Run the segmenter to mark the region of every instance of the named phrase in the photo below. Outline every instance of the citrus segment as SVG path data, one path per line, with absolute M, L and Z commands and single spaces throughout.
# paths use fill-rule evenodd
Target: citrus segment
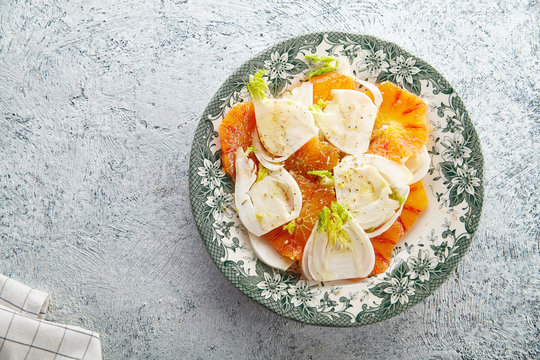
M 411 185 L 410 186 L 410 192 L 408 197 L 405 203 L 401 214 L 400 219 L 406 231 L 407 231 L 413 226 L 421 212 L 424 211 L 427 205 L 427 196 L 421 180 Z
M 404 227 L 405 231 L 408 231 L 413 225 L 416 221 L 419 214 L 416 210 L 409 208 L 404 207 L 400 216 L 400 220 Z
M 427 201 L 427 197 L 425 189 L 423 185 L 422 180 L 417 182 L 410 185 L 410 191 L 406 201 L 404 205 L 421 213 L 426 208 L 428 203 Z
M 371 238 L 372 243 L 379 242 L 385 242 L 387 243 L 396 244 L 403 235 L 404 234 L 404 230 L 400 222 L 396 221 L 391 225 L 389 229 L 382 233 L 381 235 Z
M 390 228 L 379 236 L 374 237 L 370 239 L 372 243 L 376 256 L 374 269 L 371 274 L 378 274 L 384 272 L 387 268 L 390 263 L 393 249 L 395 245 L 404 234 L 404 230 L 402 226 L 400 220 L 394 222 Z
M 310 80 L 313 84 L 313 103 L 317 105 L 320 100 L 324 101 L 328 101 L 332 99 L 331 92 L 332 89 L 356 89 L 355 82 L 353 78 L 343 74 L 336 72 L 332 72 L 312 77 Z
M 301 190 L 303 199 L 301 212 L 299 216 L 295 221 L 296 225 L 293 230 L 292 234 L 281 227 L 275 229 L 263 236 L 264 238 L 268 239 L 274 248 L 282 255 L 294 260 L 300 260 L 302 256 L 305 245 L 318 219 L 318 214 L 325 206 L 330 207 L 331 202 L 335 200 L 335 194 L 332 188 L 322 186 L 316 181 L 305 177 L 300 174 L 291 171 L 291 175 L 295 178 Z
M 386 241 L 382 239 L 378 241 L 372 241 L 372 243 L 375 253 L 380 255 L 383 259 L 390 260 L 392 256 L 392 252 L 395 245 L 394 243 Z
M 374 268 L 371 274 L 369 275 L 373 275 L 380 274 L 386 271 L 386 270 L 390 264 L 390 260 L 388 260 L 383 257 L 379 254 L 375 252 L 375 263 Z
M 422 180 L 410 185 L 410 191 L 400 216 L 387 231 L 376 237 L 370 239 L 374 248 L 376 257 L 374 270 L 372 271 L 372 275 L 379 274 L 386 271 L 390 263 L 393 249 L 395 245 L 409 229 L 413 226 L 421 212 L 424 211 L 427 205 L 427 197 Z
M 224 152 L 222 150 L 221 159 L 224 171 L 228 174 L 229 174 L 234 181 L 235 178 L 235 153 L 234 151 Z
M 256 125 L 253 103 L 249 102 L 236 104 L 227 114 L 220 125 L 219 129 L 219 133 L 221 141 L 221 155 L 224 171 L 231 176 L 234 181 L 235 175 L 235 157 L 234 153 L 237 148 L 251 145 L 252 139 L 252 133 Z
M 407 91 L 402 89 L 390 82 L 385 82 L 377 85 L 382 94 L 383 100 L 378 112 L 373 129 L 368 153 L 380 155 L 395 161 L 403 161 L 417 153 L 426 142 L 428 134 L 427 111 L 427 105 L 421 98 Z
M 290 171 L 294 171 L 304 176 L 307 176 L 308 171 L 317 170 L 326 170 L 331 171 L 339 163 L 339 150 L 328 142 L 322 141 L 315 137 L 309 141 L 285 162 L 285 168 Z

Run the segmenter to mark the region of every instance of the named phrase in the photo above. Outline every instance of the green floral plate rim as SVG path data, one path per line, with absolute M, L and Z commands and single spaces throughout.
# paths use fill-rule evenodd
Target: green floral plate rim
M 246 62 L 227 79 L 214 96 L 203 114 L 195 133 L 190 156 L 189 173 L 190 198 L 193 215 L 200 234 L 213 261 L 229 280 L 246 295 L 280 315 L 306 323 L 327 326 L 360 326 L 382 321 L 398 314 L 418 303 L 434 292 L 452 273 L 470 246 L 481 216 L 483 200 L 483 158 L 478 137 L 462 101 L 447 81 L 430 65 L 394 44 L 371 36 L 339 32 L 319 32 L 300 36 L 283 41 L 267 49 Z M 428 117 L 433 127 L 428 143 L 431 165 L 424 182 L 428 196 L 429 205 L 416 224 L 394 249 L 392 263 L 386 272 L 355 283 L 351 282 L 319 283 L 306 281 L 294 273 L 275 270 L 257 260 L 250 247 L 247 235 L 234 210 L 233 197 L 234 185 L 222 170 L 220 155 L 220 143 L 217 129 L 225 114 L 235 103 L 249 99 L 245 86 L 249 76 L 259 69 L 266 68 L 271 93 L 276 97 L 308 72 L 308 63 L 303 57 L 308 54 L 341 56 L 348 58 L 356 77 L 374 82 L 390 81 L 424 98 L 428 105 Z

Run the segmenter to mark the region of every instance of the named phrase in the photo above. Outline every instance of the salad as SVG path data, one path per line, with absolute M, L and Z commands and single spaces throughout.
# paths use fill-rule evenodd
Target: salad
M 359 279 L 384 272 L 390 264 L 394 246 L 413 225 L 427 205 L 427 197 L 421 180 L 428 172 L 430 160 L 426 147 L 429 130 L 426 104 L 421 98 L 389 82 L 375 84 L 355 79 L 347 60 L 312 55 L 305 58 L 314 66 L 305 78 L 279 97 L 270 97 L 264 70 L 260 70 L 250 77 L 247 88 L 252 101 L 238 103 L 230 109 L 219 128 L 222 150 L 221 157 L 224 170 L 233 179 L 235 188 L 234 200 L 238 216 L 248 232 L 251 245 L 256 256 L 268 265 L 285 271 L 297 262 L 304 277 L 310 280 L 327 281 L 346 279 Z

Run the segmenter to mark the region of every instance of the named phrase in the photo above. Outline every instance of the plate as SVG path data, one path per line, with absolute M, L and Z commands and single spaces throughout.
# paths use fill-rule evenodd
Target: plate
M 339 32 L 325 32 L 304 35 L 281 42 L 269 48 L 245 63 L 227 79 L 214 96 L 205 111 L 196 130 L 190 155 L 189 176 L 191 207 L 198 229 L 212 259 L 228 279 L 246 295 L 280 315 L 307 323 L 328 326 L 359 326 L 382 321 L 398 314 L 428 297 L 450 276 L 470 246 L 480 218 L 483 200 L 483 158 L 478 137 L 462 101 L 447 81 L 430 65 L 394 44 L 371 36 Z M 388 80 L 422 97 L 428 104 L 428 117 L 433 127 L 427 146 L 432 162 L 424 183 L 430 204 L 410 232 L 405 235 L 395 248 L 391 265 L 386 272 L 359 282 L 318 283 L 305 280 L 292 273 L 275 270 L 257 260 L 249 245 L 247 233 L 236 215 L 233 202 L 234 185 L 222 170 L 220 158 L 220 142 L 217 130 L 225 114 L 237 102 L 250 99 L 245 87 L 250 75 L 262 68 L 266 69 L 271 93 L 275 96 L 281 94 L 308 72 L 308 66 L 303 55 L 318 54 L 347 57 L 357 78 L 379 83 Z

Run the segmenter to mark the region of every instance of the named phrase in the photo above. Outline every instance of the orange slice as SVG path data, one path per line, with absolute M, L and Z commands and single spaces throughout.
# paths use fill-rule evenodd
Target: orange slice
M 413 226 L 417 219 L 420 214 L 424 211 L 427 206 L 427 196 L 422 182 L 421 180 L 411 185 L 410 186 L 410 192 L 408 197 L 404 205 L 400 218 L 400 219 L 406 232 Z
M 303 146 L 285 162 L 285 168 L 299 173 L 304 176 L 308 176 L 308 171 L 317 170 L 326 170 L 331 171 L 339 162 L 339 149 L 324 140 L 322 141 L 315 137 L 309 141 Z
M 224 171 L 231 176 L 234 181 L 235 178 L 235 152 L 237 148 L 251 145 L 252 141 L 252 133 L 256 125 L 254 107 L 251 102 L 237 103 L 227 114 L 219 127 L 219 133 L 221 140 L 222 152 L 221 157 Z
M 428 124 L 426 115 L 427 111 L 427 105 L 421 98 L 407 91 L 402 89 L 390 82 L 385 82 L 377 85 L 382 94 L 383 100 L 378 112 L 375 122 L 368 152 L 374 154 L 380 155 L 395 161 L 402 161 L 417 153 L 427 140 L 428 132 Z
M 375 253 L 375 263 L 374 268 L 371 274 L 369 275 L 375 275 L 383 273 L 386 271 L 390 264 L 390 260 L 387 259 L 377 253 Z
M 310 171 L 315 170 L 326 170 L 330 171 L 339 163 L 339 150 L 332 145 L 315 137 L 312 139 L 285 161 L 285 169 L 288 170 L 295 179 L 301 189 L 303 200 L 301 212 L 299 216 L 295 221 L 296 225 L 292 234 L 280 227 L 272 231 L 265 236 L 271 243 L 282 255 L 295 260 L 301 259 L 304 247 L 309 237 L 318 218 L 318 214 L 325 206 L 329 207 L 332 201 L 335 201 L 335 193 L 333 188 L 320 185 L 316 176 L 306 174 Z
M 400 216 L 389 229 L 380 235 L 370 239 L 374 248 L 375 254 L 375 266 L 372 275 L 383 273 L 387 269 L 390 264 L 392 253 L 395 245 L 401 238 L 414 224 L 420 214 L 424 211 L 427 206 L 427 196 L 421 180 L 410 186 L 410 193 L 404 205 L 402 212 Z
M 389 266 L 395 245 L 403 235 L 405 231 L 400 221 L 396 220 L 389 229 L 380 235 L 370 239 L 372 243 L 375 253 L 375 266 L 371 275 L 383 273 Z
M 319 75 L 312 77 L 309 81 L 313 83 L 313 103 L 316 104 L 320 101 L 318 100 L 328 101 L 332 99 L 331 92 L 332 89 L 356 89 L 354 79 L 346 75 L 341 74 L 337 72 L 331 72 L 325 74 Z
M 317 221 L 319 212 L 326 206 L 330 207 L 332 201 L 336 200 L 333 188 L 320 185 L 318 181 L 307 178 L 298 173 L 291 171 L 291 175 L 295 178 L 301 190 L 303 198 L 302 207 L 299 217 L 295 221 L 296 225 L 292 234 L 280 227 L 275 229 L 263 236 L 265 238 L 269 240 L 272 245 L 280 254 L 293 260 L 301 260 L 304 247 Z

